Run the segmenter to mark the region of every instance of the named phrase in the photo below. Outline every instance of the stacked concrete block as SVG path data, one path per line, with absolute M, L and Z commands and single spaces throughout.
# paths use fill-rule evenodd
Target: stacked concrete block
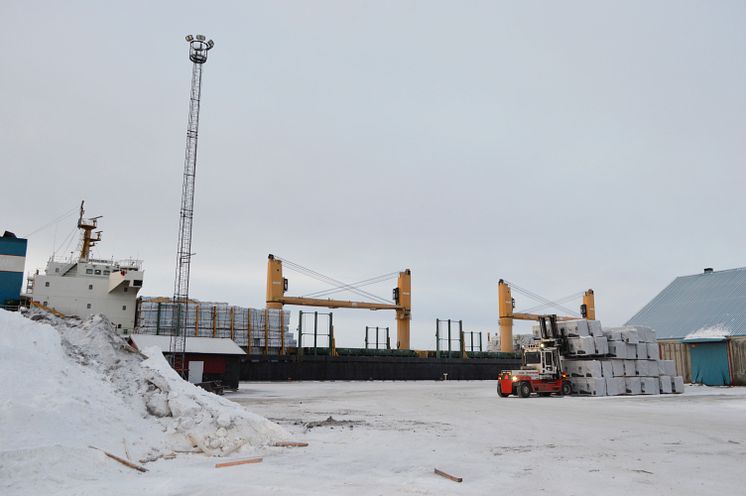
M 608 343 L 607 339 L 603 336 L 594 336 L 593 339 L 594 340 L 595 354 L 604 356 L 609 354 L 609 350 Z
M 671 394 L 673 391 L 673 382 L 671 376 L 663 376 L 663 375 L 659 377 L 659 385 L 661 394 Z
M 626 381 L 624 377 L 605 377 L 606 385 L 606 389 L 607 395 L 611 396 L 622 395 L 626 394 Z
M 613 378 L 614 376 L 613 365 L 611 360 L 602 360 L 600 362 L 602 369 L 602 376 L 606 378 Z
M 625 382 L 626 394 L 633 395 L 638 395 L 642 394 L 642 385 L 641 378 L 637 377 L 625 377 Z
M 602 377 L 588 377 L 586 378 L 571 378 L 570 380 L 573 386 L 573 392 L 580 395 L 599 396 L 606 396 L 607 392 L 606 379 Z
M 637 329 L 631 328 L 626 328 L 621 331 L 621 339 L 626 342 L 630 344 L 637 344 L 640 342 L 638 333 Z
M 588 321 L 583 319 L 578 320 L 568 321 L 562 321 L 557 323 L 558 329 L 562 336 L 571 337 L 581 337 L 590 336 Z
M 568 336 L 569 353 L 564 361 L 566 370 L 573 383 L 576 394 L 593 395 L 650 395 L 683 392 L 683 379 L 676 375 L 674 361 L 659 359 L 659 350 L 654 331 L 649 328 L 640 326 L 611 329 L 603 329 L 599 321 L 587 321 L 587 327 L 576 321 L 562 322 L 562 334 Z M 603 380 L 604 386 L 599 385 L 598 380 Z
M 640 377 L 642 394 L 649 395 L 655 395 L 660 394 L 660 383 L 659 378 L 655 377 Z
M 679 376 L 674 376 L 672 379 L 672 385 L 673 393 L 680 394 L 684 392 L 684 386 L 683 377 Z
M 633 377 L 637 376 L 638 370 L 636 366 L 636 361 L 631 359 L 626 359 L 628 360 L 624 360 L 624 373 L 625 377 Z
M 629 345 L 625 342 L 620 340 L 607 340 L 607 344 L 609 355 L 621 359 L 634 358 L 629 355 L 634 354 L 636 359 L 636 348 L 634 348 L 634 345 Z
M 578 337 L 568 337 L 567 339 L 570 355 L 581 355 L 590 356 L 596 354 L 595 341 L 592 336 L 580 336 Z
M 594 320 L 588 320 L 587 323 L 590 335 L 595 336 L 604 336 L 603 328 L 600 321 Z
M 648 349 L 647 344 L 649 343 L 644 343 L 640 342 L 642 343 L 637 343 L 635 346 L 636 354 L 636 358 L 639 360 L 647 360 L 648 358 Z
M 648 348 L 647 352 L 649 360 L 650 359 L 658 359 L 660 355 L 658 343 L 654 343 L 647 343 L 647 348 Z

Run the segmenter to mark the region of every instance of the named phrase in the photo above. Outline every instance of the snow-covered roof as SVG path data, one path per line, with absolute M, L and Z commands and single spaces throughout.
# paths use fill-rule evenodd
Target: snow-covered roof
M 629 325 L 643 325 L 655 329 L 658 339 L 679 339 L 691 336 L 691 339 L 714 337 L 695 334 L 716 329 L 720 339 L 733 335 L 746 335 L 746 267 L 722 271 L 707 271 L 699 274 L 678 277 L 626 323 Z
M 232 340 L 228 338 L 194 337 L 188 337 L 186 340 L 186 353 L 217 354 L 246 355 L 246 353 Z M 170 344 L 170 336 L 164 335 L 131 334 L 130 338 L 136 347 L 141 350 L 150 347 L 155 346 L 159 347 L 162 351 L 168 352 Z

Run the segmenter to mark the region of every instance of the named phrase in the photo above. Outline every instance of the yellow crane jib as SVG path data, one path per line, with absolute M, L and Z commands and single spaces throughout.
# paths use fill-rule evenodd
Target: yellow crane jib
M 284 305 L 293 305 L 332 308 L 350 308 L 376 310 L 392 310 L 396 311 L 397 331 L 397 348 L 402 349 L 410 349 L 411 292 L 411 272 L 408 268 L 398 274 L 397 286 L 393 291 L 394 303 L 388 303 L 366 302 L 325 298 L 297 297 L 284 295 L 288 289 L 288 281 L 283 274 L 282 260 L 271 254 L 268 257 L 266 299 L 267 308 L 274 309 L 282 309 Z

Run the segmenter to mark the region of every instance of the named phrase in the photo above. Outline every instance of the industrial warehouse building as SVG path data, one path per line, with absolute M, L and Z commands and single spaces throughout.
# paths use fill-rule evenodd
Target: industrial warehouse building
M 710 385 L 746 385 L 746 268 L 717 271 L 707 268 L 702 273 L 678 277 L 626 323 L 630 325 L 641 325 L 653 328 L 657 333 L 662 358 L 676 360 L 677 373 L 688 382 Z

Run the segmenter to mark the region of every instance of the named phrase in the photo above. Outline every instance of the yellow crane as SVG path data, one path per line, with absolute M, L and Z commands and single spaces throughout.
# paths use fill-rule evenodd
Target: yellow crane
M 411 272 L 408 268 L 398 273 L 397 287 L 393 290 L 394 303 L 365 302 L 333 299 L 289 296 L 284 295 L 288 288 L 288 281 L 283 274 L 283 261 L 271 254 L 268 257 L 266 299 L 267 309 L 282 309 L 284 305 L 293 305 L 332 308 L 350 308 L 374 310 L 392 310 L 396 311 L 397 331 L 397 349 L 410 349 L 411 292 Z M 353 285 L 346 285 L 352 290 Z
M 513 320 L 524 320 L 537 321 L 543 315 L 530 313 L 514 312 L 514 301 L 512 294 L 510 285 L 501 278 L 498 283 L 498 301 L 499 317 L 500 339 L 500 352 L 513 352 Z M 583 293 L 583 302 L 580 309 L 582 318 L 589 320 L 595 320 L 596 316 L 595 311 L 595 298 L 593 289 L 589 289 Z M 579 317 L 557 316 L 558 321 L 576 320 Z

